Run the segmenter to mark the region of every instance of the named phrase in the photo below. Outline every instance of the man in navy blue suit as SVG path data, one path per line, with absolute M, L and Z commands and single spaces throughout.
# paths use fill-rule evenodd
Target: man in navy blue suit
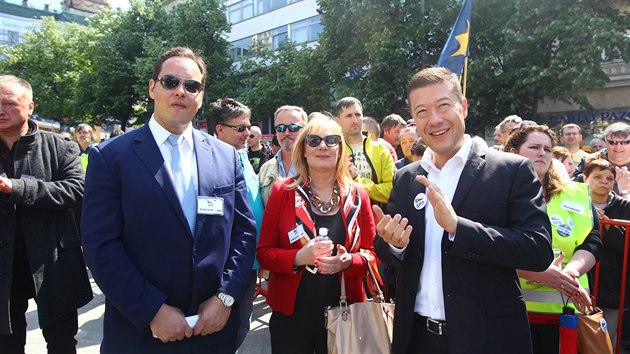
M 145 126 L 99 145 L 90 151 L 82 216 L 82 236 L 86 262 L 106 299 L 101 353 L 233 353 L 236 334 L 239 324 L 239 302 L 252 300 L 243 298 L 243 291 L 252 267 L 255 251 L 255 227 L 239 158 L 235 148 L 191 127 L 191 121 L 202 104 L 206 70 L 203 60 L 187 48 L 173 48 L 160 56 L 155 65 L 149 88 L 150 97 L 154 100 L 154 114 Z

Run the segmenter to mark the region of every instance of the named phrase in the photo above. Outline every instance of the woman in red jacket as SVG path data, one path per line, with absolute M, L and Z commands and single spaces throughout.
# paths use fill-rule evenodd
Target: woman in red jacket
M 316 118 L 305 126 L 294 145 L 292 159 L 297 175 L 275 184 L 265 209 L 257 255 L 261 267 L 270 271 L 267 301 L 273 311 L 269 324 L 273 354 L 283 353 L 326 354 L 327 337 L 324 322 L 324 311 L 327 306 L 336 306 L 339 302 L 342 270 L 345 275 L 346 292 L 350 302 L 360 302 L 366 299 L 362 281 L 367 272 L 367 259 L 374 259 L 373 246 L 375 227 L 367 192 L 353 183 L 348 172 L 349 166 L 342 131 L 337 123 L 327 118 Z

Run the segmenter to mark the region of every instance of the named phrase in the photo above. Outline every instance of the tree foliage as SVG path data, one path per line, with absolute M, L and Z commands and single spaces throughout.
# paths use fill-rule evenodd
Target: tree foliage
M 404 114 L 406 106 L 405 87 L 411 73 L 436 62 L 444 42 L 458 10 L 453 1 L 428 0 L 420 1 L 339 0 L 319 0 L 318 4 L 323 12 L 323 22 L 325 29 L 321 37 L 319 49 L 326 60 L 325 67 L 332 79 L 336 99 L 346 96 L 354 96 L 362 101 L 366 113 L 375 115 L 379 119 L 392 112 Z
M 91 29 L 77 24 L 56 22 L 51 16 L 42 20 L 37 30 L 27 33 L 24 37 L 24 42 L 10 47 L 0 47 L 0 54 L 8 59 L 0 61 L 0 72 L 17 76 L 30 82 L 34 92 L 35 113 L 46 118 L 61 121 L 68 117 L 82 117 L 86 113 L 76 103 L 75 98 L 81 88 L 78 84 L 79 79 L 82 74 L 91 70 L 91 62 L 88 54 L 89 50 L 94 44 L 94 38 L 95 32 Z
M 585 0 L 581 1 L 565 0 L 548 1 L 544 0 L 480 0 L 473 4 L 473 35 L 470 59 L 469 94 L 473 101 L 475 110 L 489 123 L 497 122 L 509 114 L 517 114 L 532 119 L 536 117 L 539 100 L 543 98 L 577 104 L 585 108 L 593 108 L 580 92 L 603 86 L 609 81 L 600 64 L 604 61 L 623 58 L 629 59 L 630 39 L 623 34 L 629 29 L 627 17 L 611 6 L 612 1 Z
M 241 84 L 241 92 L 237 99 L 247 105 L 252 111 L 252 120 L 256 121 L 265 118 L 270 118 L 277 108 L 283 105 L 297 105 L 302 107 L 308 112 L 329 110 L 331 99 L 329 78 L 323 70 L 324 60 L 317 50 L 307 47 L 298 49 L 290 43 L 285 41 L 277 51 L 261 48 L 255 48 L 256 57 L 242 62 L 240 70 L 240 75 L 234 78 Z
M 160 0 L 149 0 L 145 1 L 131 1 L 131 8 L 127 11 L 118 10 L 112 11 L 103 11 L 93 18 L 91 22 L 99 34 L 97 43 L 91 53 L 93 68 L 92 72 L 88 73 L 81 78 L 82 86 L 90 89 L 82 91 L 80 97 L 82 104 L 88 107 L 93 116 L 93 123 L 120 122 L 124 130 L 129 120 L 137 118 L 146 119 L 146 93 L 148 85 L 148 79 L 139 82 L 137 75 L 139 59 L 149 57 L 144 44 L 157 38 L 163 38 L 166 32 L 167 20 L 167 13 L 162 9 Z

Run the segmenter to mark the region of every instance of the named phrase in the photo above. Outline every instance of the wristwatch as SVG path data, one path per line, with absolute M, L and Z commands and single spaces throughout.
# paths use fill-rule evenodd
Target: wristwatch
M 235 300 L 234 299 L 232 296 L 222 291 L 219 291 L 216 296 L 221 300 L 224 306 L 229 308 L 233 306 Z

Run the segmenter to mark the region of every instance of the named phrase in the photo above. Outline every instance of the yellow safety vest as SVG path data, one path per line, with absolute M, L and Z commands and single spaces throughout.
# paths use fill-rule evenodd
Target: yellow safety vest
M 593 227 L 593 219 L 591 205 L 591 199 L 588 185 L 583 183 L 570 182 L 564 185 L 561 192 L 553 196 L 547 205 L 547 212 L 550 219 L 552 230 L 552 248 L 561 250 L 565 256 L 562 266 L 566 265 L 573 255 L 577 247 L 582 244 Z M 521 278 L 520 281 L 526 302 L 528 312 L 562 314 L 563 300 L 561 293 L 545 284 L 531 283 Z M 587 275 L 583 274 L 578 280 L 582 286 L 588 291 L 588 284 Z M 569 307 L 575 307 L 569 302 Z M 564 301 L 569 300 L 565 296 Z

